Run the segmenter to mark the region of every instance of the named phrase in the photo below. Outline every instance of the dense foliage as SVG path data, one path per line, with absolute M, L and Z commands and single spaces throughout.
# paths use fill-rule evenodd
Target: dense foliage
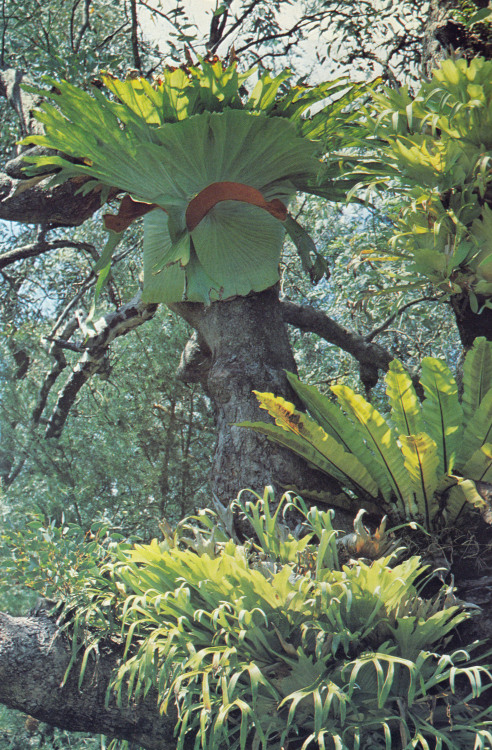
M 10 570 L 33 582 L 27 560 L 40 559 L 48 571 L 62 547 L 69 567 L 59 569 L 51 580 L 38 574 L 38 588 L 62 602 L 61 622 L 68 617 L 75 653 L 83 648 L 82 674 L 100 638 L 121 634 L 126 643 L 122 665 L 112 687 L 123 701 L 156 688 L 161 709 L 174 700 L 179 707 L 178 748 L 188 735 L 196 736 L 196 746 L 207 748 L 284 747 L 286 743 L 305 748 L 352 750 L 359 748 L 429 748 L 431 743 L 452 750 L 486 747 L 491 738 L 489 712 L 475 709 L 472 702 L 488 687 L 491 674 L 473 660 L 473 649 L 446 650 L 446 636 L 469 615 L 447 586 L 430 598 L 421 594 L 429 569 L 418 557 L 400 558 L 394 553 L 375 560 L 353 560 L 341 566 L 332 512 L 307 508 L 301 500 L 285 496 L 271 514 L 272 493 L 266 490 L 262 499 L 243 493 L 230 509 L 205 510 L 180 522 L 175 531 L 162 526 L 163 539 L 133 546 L 109 540 L 104 529 L 95 532 L 82 553 L 76 543 L 76 529 L 60 531 L 33 522 L 27 535 L 16 539 L 15 563 Z M 231 524 L 235 505 L 253 525 L 257 541 L 239 542 Z M 294 506 L 304 520 L 295 534 L 283 522 L 282 515 Z
M 95 662 L 101 641 L 127 648 L 111 687 L 122 703 L 153 693 L 161 707 L 175 703 L 181 712 L 175 736 L 210 750 L 221 747 L 357 750 L 475 750 L 492 748 L 488 653 L 477 658 L 476 642 L 452 646 L 456 626 L 469 625 L 475 608 L 462 604 L 441 577 L 428 579 L 435 564 L 403 552 L 380 512 L 423 524 L 436 540 L 443 524 L 460 524 L 471 501 L 487 517 L 491 474 L 490 344 L 478 341 L 462 368 L 456 323 L 464 299 L 481 323 L 490 313 L 490 63 L 483 58 L 447 60 L 422 86 L 417 67 L 423 56 L 422 38 L 439 3 L 353 0 L 215 2 L 208 12 L 199 3 L 102 0 L 4 0 L 0 12 L 0 152 L 9 162 L 1 179 L 0 205 L 47 194 L 68 177 L 115 200 L 114 187 L 133 196 L 103 218 L 111 237 L 104 247 L 100 212 L 75 228 L 47 218 L 43 225 L 0 224 L 0 417 L 1 609 L 23 615 L 38 593 L 55 601 L 58 622 L 72 646 L 70 670 L 86 670 Z M 200 339 L 176 313 L 151 307 L 157 301 L 231 299 L 279 282 L 281 300 L 324 315 L 327 329 L 288 323 L 301 380 L 289 376 L 299 404 L 262 394 L 281 426 L 263 424 L 267 432 L 340 480 L 354 515 L 361 506 L 378 513 L 374 527 L 366 527 L 359 511 L 351 535 L 336 534 L 331 513 L 285 497 L 275 511 L 273 493 L 242 495 L 227 509 L 211 502 L 207 484 L 218 409 L 202 374 L 182 375 Z M 0 750 L 106 748 L 106 739 L 70 735 L 33 720 L 0 714 Z M 131 333 L 111 341 L 97 360 L 97 338 L 131 298 L 138 307 L 142 284 L 146 301 Z M 491 13 L 477 0 L 465 0 L 454 13 L 460 31 L 478 39 Z M 27 179 L 14 144 L 34 129 L 38 145 L 57 147 L 58 154 L 33 149 L 40 174 Z M 387 372 L 387 397 L 371 360 L 355 358 L 349 339 L 397 358 Z M 45 135 L 31 119 L 32 106 L 41 106 Z M 354 82 L 380 75 L 391 88 Z M 264 441 L 264 452 L 274 463 L 276 447 Z M 142 223 L 121 230 L 151 207 Z M 72 386 L 79 373 L 88 374 L 79 390 Z M 256 534 L 245 540 L 246 516 Z M 29 76 L 29 88 L 8 86 Z M 366 398 L 355 394 L 359 374 Z M 341 207 L 349 190 L 353 205 Z M 301 402 L 321 426 L 299 409 Z M 47 190 L 46 173 L 57 173 Z M 163 35 L 149 34 L 150 21 Z
M 398 360 L 391 362 L 386 379 L 386 392 L 390 407 L 389 422 L 372 405 L 345 384 L 330 387 L 338 402 L 337 406 L 313 387 L 302 383 L 296 376 L 289 374 L 289 382 L 311 416 L 304 414 L 283 398 L 270 393 L 256 393 L 261 406 L 275 419 L 277 425 L 244 422 L 240 425 L 254 430 L 301 455 L 313 465 L 336 478 L 354 494 L 346 499 L 348 507 L 363 503 L 373 511 L 389 513 L 393 518 L 420 521 L 428 531 L 447 525 L 456 525 L 469 508 L 475 506 L 490 516 L 490 507 L 476 489 L 476 484 L 489 483 L 492 476 L 492 370 L 492 344 L 483 338 L 477 338 L 463 365 L 462 399 L 460 403 L 457 384 L 445 362 L 432 358 L 423 358 L 420 383 L 425 396 L 421 404 L 411 380 Z
M 279 90 L 292 75 L 286 70 L 274 78 L 263 73 L 249 95 L 244 97 L 245 83 L 255 70 L 239 74 L 236 62 L 228 66 L 216 58 L 184 69 L 167 68 L 150 84 L 143 76 L 122 81 L 104 74 L 101 81 L 117 100 L 106 99 L 95 86 L 91 95 L 69 83 L 47 79 L 52 91 L 34 90 L 55 103 L 43 103 L 36 116 L 44 127 L 44 135 L 28 135 L 23 144 L 35 144 L 64 153 L 63 157 L 51 152 L 25 156 L 25 161 L 35 163 L 25 171 L 35 176 L 57 171 L 50 184 L 84 177 L 83 193 L 100 188 L 103 201 L 116 190 L 128 193 L 116 216 L 104 215 L 110 238 L 96 266 L 101 284 L 109 272 L 111 257 L 128 224 L 144 214 L 144 270 L 143 299 L 148 302 L 214 301 L 265 289 L 278 281 L 278 267 L 285 231 L 290 235 L 314 284 L 323 277 L 326 267 L 312 240 L 287 210 L 295 190 L 341 198 L 353 182 L 339 179 L 340 150 L 354 145 L 349 122 L 355 118 L 353 103 L 365 89 L 350 85 L 347 80 L 337 80 L 314 87 L 296 86 L 279 95 Z M 324 106 L 314 116 L 303 117 L 304 113 L 319 102 Z M 321 166 L 315 157 L 324 156 Z
M 450 295 L 464 292 L 469 295 L 472 309 L 478 311 L 481 306 L 492 307 L 492 248 L 490 242 L 492 227 L 492 210 L 489 205 L 492 188 L 492 62 L 479 57 L 469 61 L 446 59 L 413 97 L 405 87 L 397 91 L 389 89 L 373 96 L 375 113 L 367 121 L 371 135 L 380 144 L 376 148 L 389 179 L 405 195 L 406 205 L 399 218 L 389 255 L 392 251 L 410 262 L 419 286 L 429 279 L 446 299 Z

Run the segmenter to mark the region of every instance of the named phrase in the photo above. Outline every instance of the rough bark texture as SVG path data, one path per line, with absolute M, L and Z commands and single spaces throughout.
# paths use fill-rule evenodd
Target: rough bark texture
M 492 310 L 488 308 L 484 308 L 480 314 L 473 312 L 470 307 L 470 300 L 467 294 L 456 295 L 451 298 L 452 307 L 455 314 L 456 321 L 461 341 L 465 349 L 469 349 L 472 345 L 475 338 L 483 335 L 487 340 L 492 341 Z M 480 307 L 484 300 L 479 300 Z
M 429 17 L 422 43 L 422 73 L 430 77 L 433 69 L 437 67 L 445 55 L 457 52 L 462 56 L 468 59 L 478 56 L 489 58 L 492 54 L 492 32 L 490 24 L 479 24 L 470 29 L 454 20 L 450 15 L 450 11 L 460 7 L 458 0 L 431 0 Z M 475 3 L 477 7 L 487 7 L 487 0 L 481 0 Z
M 25 223 L 42 224 L 53 224 L 63 226 L 77 226 L 81 224 L 101 207 L 100 195 L 92 193 L 82 198 L 76 193 L 80 186 L 72 181 L 68 182 L 63 185 L 47 189 L 45 184 L 31 185 L 29 180 L 17 180 L 10 177 L 6 174 L 0 174 L 0 219 Z
M 61 687 L 71 654 L 68 644 L 58 631 L 55 621 L 42 611 L 35 617 L 14 617 L 0 612 L 0 702 L 9 707 L 25 712 L 38 719 L 71 731 L 88 731 L 137 742 L 149 750 L 174 750 L 176 743 L 173 735 L 176 718 L 174 713 L 162 716 L 158 711 L 155 693 L 150 692 L 143 702 L 118 707 L 113 697 L 105 706 L 106 690 L 113 672 L 119 661 L 122 648 L 112 644 L 101 648 L 97 662 L 90 659 L 80 690 L 78 684 L 78 667 L 73 668 L 65 685 Z
M 325 476 L 309 468 L 306 463 L 288 451 L 275 446 L 265 438 L 234 424 L 243 421 L 270 421 L 267 413 L 259 408 L 252 391 L 269 391 L 295 402 L 295 396 L 286 380 L 285 371 L 297 372 L 276 288 L 271 288 L 263 292 L 206 306 L 193 303 L 180 303 L 173 308 L 197 330 L 197 337 L 189 344 L 186 363 L 182 362 L 182 378 L 196 381 L 200 380 L 213 403 L 218 435 L 211 473 L 212 489 L 222 502 L 227 503 L 236 496 L 239 489 L 248 488 L 260 491 L 270 483 L 280 492 L 287 486 L 339 494 L 339 488 Z

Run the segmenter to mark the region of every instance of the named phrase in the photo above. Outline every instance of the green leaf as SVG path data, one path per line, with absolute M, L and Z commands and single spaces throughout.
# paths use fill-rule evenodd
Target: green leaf
M 466 425 L 463 435 L 458 458 L 456 465 L 460 471 L 464 471 L 464 465 L 476 450 L 484 444 L 492 441 L 492 389 L 490 389 L 481 400 L 473 415 Z
M 378 411 L 361 396 L 354 393 L 348 386 L 339 385 L 331 387 L 343 409 L 360 424 L 367 443 L 375 455 L 375 465 L 382 466 L 386 480 L 395 496 L 397 505 L 401 512 L 411 516 L 411 508 L 413 501 L 413 488 L 405 468 L 402 455 L 398 448 L 391 428 Z M 385 499 L 389 499 L 385 494 Z
M 292 76 L 291 70 L 284 70 L 279 75 L 272 79 L 269 72 L 264 72 L 258 81 L 250 95 L 248 100 L 245 105 L 247 110 L 251 110 L 264 112 L 268 112 L 274 107 L 276 98 L 281 85 Z
M 456 382 L 446 364 L 439 360 L 428 357 L 422 360 L 422 374 L 420 380 L 425 392 L 425 399 L 422 406 L 422 414 L 426 431 L 437 445 L 439 458 L 439 474 L 447 474 L 452 470 L 462 437 L 462 419 L 463 413 L 461 405 L 458 399 L 458 390 Z
M 463 395 L 462 399 L 463 409 L 463 413 L 465 425 L 469 425 L 472 418 L 485 395 L 492 387 L 492 342 L 487 341 L 484 337 L 476 337 L 472 347 L 466 355 L 463 367 Z
M 294 405 L 282 398 L 269 393 L 261 393 L 254 391 L 261 406 L 275 419 L 278 426 L 261 423 L 240 423 L 240 426 L 247 426 L 294 450 L 315 466 L 361 492 L 375 498 L 378 494 L 378 488 L 375 482 L 355 456 L 343 450 L 342 446 L 309 417 L 295 409 Z
M 165 263 L 170 254 L 172 243 L 168 229 L 168 215 L 159 208 L 145 215 L 144 220 L 143 260 L 144 264 L 144 278 L 142 298 L 144 302 L 157 303 L 165 300 L 174 301 L 179 301 L 184 298 L 185 286 L 185 272 L 178 259 L 166 268 Z
M 471 506 L 481 511 L 488 511 L 488 505 L 478 492 L 475 483 L 469 479 L 458 478 L 457 484 L 451 488 L 447 497 L 445 513 L 447 519 L 450 524 L 455 524 L 460 516 Z
M 62 167 L 58 180 L 81 174 L 126 191 L 140 200 L 163 207 L 169 215 L 167 224 L 162 218 L 161 259 L 158 252 L 156 235 L 158 224 L 155 215 L 144 224 L 153 233 L 146 245 L 145 298 L 154 301 L 174 302 L 183 299 L 180 270 L 163 270 L 178 259 L 186 275 L 185 293 L 187 299 L 208 303 L 213 299 L 222 299 L 268 288 L 277 282 L 279 258 L 284 236 L 283 224 L 262 208 L 235 200 L 221 200 L 208 211 L 190 233 L 197 256 L 192 264 L 188 257 L 186 210 L 191 200 L 205 188 L 219 182 L 235 182 L 262 191 L 266 201 L 277 199 L 287 204 L 295 188 L 296 175 L 304 177 L 317 169 L 313 144 L 297 136 L 294 126 L 284 119 L 269 119 L 237 110 L 203 114 L 177 122 L 151 127 L 149 98 L 127 82 L 111 84 L 116 93 L 127 100 L 124 112 L 99 94 L 94 98 L 62 81 L 56 98 L 61 113 L 47 104 L 43 113 L 46 135 L 38 137 L 69 155 L 84 158 L 85 164 L 73 164 L 55 156 L 57 168 Z M 104 141 L 98 135 L 111 125 L 113 130 Z M 174 242 L 169 248 L 169 234 Z M 118 119 L 126 125 L 119 128 Z
M 486 443 L 476 450 L 470 458 L 465 464 L 462 469 L 462 473 L 465 478 L 483 482 L 492 483 L 492 443 Z
M 260 207 L 234 201 L 223 201 L 215 206 L 203 219 L 191 234 L 196 254 L 205 272 L 215 283 L 207 298 L 200 301 L 208 302 L 212 299 L 222 299 L 238 295 L 246 295 L 252 291 L 259 291 L 275 284 L 279 278 L 279 270 L 280 254 L 284 237 L 284 225 Z
M 338 405 L 319 392 L 317 388 L 304 383 L 296 376 L 287 371 L 286 375 L 291 386 L 301 400 L 307 410 L 320 426 L 340 443 L 345 451 L 353 453 L 376 481 L 376 476 L 372 473 L 374 465 L 374 455 L 365 444 L 360 430 L 342 411 Z
M 417 504 L 418 511 L 425 520 L 425 527 L 430 530 L 434 518 L 439 509 L 439 505 L 434 494 L 438 486 L 439 481 L 438 472 L 439 460 L 436 443 L 425 432 L 411 435 L 400 435 L 401 448 L 405 461 L 405 467 L 411 478 Z
M 489 8 L 482 8 L 475 13 L 471 15 L 467 22 L 467 26 L 471 26 L 476 23 L 492 22 L 492 8 L 488 7 Z
M 420 403 L 418 399 L 411 379 L 401 363 L 397 360 L 393 360 L 389 366 L 389 370 L 385 378 L 387 386 L 386 391 L 391 409 L 391 418 L 396 430 L 397 434 L 410 435 L 414 435 L 422 431 L 422 417 Z

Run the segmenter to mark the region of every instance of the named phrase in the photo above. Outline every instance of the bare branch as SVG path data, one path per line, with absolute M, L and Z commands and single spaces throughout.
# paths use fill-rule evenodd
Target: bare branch
M 134 67 L 139 71 L 141 71 L 142 67 L 139 48 L 138 37 L 138 22 L 136 0 L 130 0 L 131 20 L 131 41 Z
M 249 40 L 242 46 L 236 49 L 236 54 L 238 55 L 252 47 L 258 47 L 263 43 L 295 36 L 295 41 L 298 42 L 299 40 L 298 34 L 303 28 L 308 27 L 311 23 L 315 22 L 320 18 L 320 14 L 314 14 L 309 16 L 304 16 L 292 26 L 284 32 L 275 32 L 262 37 Z
M 253 0 L 246 8 L 243 13 L 240 17 L 236 17 L 235 21 L 229 29 L 224 33 L 224 27 L 220 36 L 214 44 L 210 49 L 211 51 L 215 52 L 220 44 L 228 37 L 237 29 L 241 26 L 246 19 L 252 12 L 257 5 L 259 4 L 260 0 Z
M 70 247 L 75 249 L 86 250 L 92 254 L 94 250 L 94 246 L 89 243 L 66 240 L 58 240 L 50 243 L 43 241 L 39 241 L 19 248 L 15 248 L 1 255 L 0 256 L 0 270 L 17 261 L 32 257 L 36 257 L 52 250 Z
M 78 7 L 80 0 L 76 0 L 73 8 L 71 22 L 72 47 L 73 51 L 77 53 L 79 50 L 85 34 L 90 27 L 90 10 L 91 0 L 85 0 L 82 22 L 76 41 L 73 41 L 74 31 L 74 19 L 76 8 Z
M 67 362 L 63 350 L 55 341 L 50 347 L 49 354 L 54 357 L 55 363 L 46 377 L 40 389 L 37 402 L 32 414 L 32 424 L 38 425 L 46 405 L 48 396 L 54 384 L 59 376 L 67 366 Z M 78 328 L 78 319 L 75 315 L 64 327 L 60 334 L 64 339 L 68 339 Z
M 31 114 L 32 110 L 39 102 L 39 97 L 23 90 L 20 86 L 24 80 L 25 76 L 24 72 L 13 68 L 0 71 L 0 95 L 6 98 L 9 103 L 17 113 L 19 120 L 21 133 L 23 137 L 29 133 L 42 132 L 42 125 L 33 119 Z
M 352 355 L 361 365 L 368 366 L 384 371 L 388 370 L 389 364 L 394 358 L 388 351 L 378 344 L 367 342 L 365 338 L 350 331 L 336 322 L 324 313 L 310 306 L 302 306 L 286 301 L 281 301 L 281 307 L 285 322 L 298 328 L 303 331 L 308 331 L 316 334 L 328 342 L 337 346 Z
M 417 304 L 424 302 L 439 301 L 440 297 L 423 297 L 412 301 L 411 301 L 402 306 L 379 326 L 364 337 L 366 342 L 370 342 L 378 335 L 382 332 L 397 318 L 405 311 L 409 308 Z
M 82 353 L 84 350 L 82 344 L 73 343 L 67 340 L 61 338 L 57 338 L 49 336 L 45 336 L 46 339 L 53 342 L 57 347 L 78 353 Z
M 125 334 L 152 318 L 157 308 L 156 304 L 146 304 L 141 301 L 141 293 L 138 293 L 130 302 L 124 305 L 118 310 L 105 316 L 95 323 L 97 333 L 86 341 L 84 345 L 86 350 L 69 377 L 62 390 L 48 422 L 45 434 L 46 438 L 58 438 L 61 434 L 70 411 L 80 390 L 93 374 L 101 369 L 110 345 L 115 338 Z
M 206 46 L 209 51 L 215 50 L 222 39 L 225 27 L 228 19 L 229 10 L 226 6 L 220 15 L 213 14 L 210 28 L 209 39 Z

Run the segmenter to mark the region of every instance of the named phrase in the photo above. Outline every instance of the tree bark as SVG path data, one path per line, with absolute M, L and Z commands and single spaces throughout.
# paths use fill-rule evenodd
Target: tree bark
M 466 351 L 472 346 L 474 339 L 480 336 L 484 336 L 488 341 L 492 341 L 492 309 L 488 308 L 484 308 L 480 314 L 472 311 L 470 305 L 470 297 L 466 294 L 451 296 L 451 304 L 454 312 L 461 342 Z M 479 300 L 479 306 L 483 304 L 483 300 Z
M 87 731 L 136 742 L 149 750 L 174 750 L 176 743 L 173 734 L 177 716 L 173 708 L 164 716 L 158 710 L 156 693 L 151 690 L 143 701 L 125 703 L 120 708 L 112 694 L 106 706 L 106 692 L 112 676 L 119 663 L 123 650 L 121 645 L 110 643 L 100 647 L 97 660 L 89 659 L 83 682 L 79 689 L 79 669 L 77 663 L 72 669 L 65 684 L 63 679 L 71 657 L 70 647 L 59 631 L 54 620 L 42 611 L 35 617 L 14 617 L 0 612 L 0 702 L 7 706 L 24 712 L 40 720 L 70 731 Z
M 213 405 L 217 430 L 217 441 L 212 463 L 211 478 L 212 490 L 225 505 L 246 487 L 262 493 L 265 485 L 273 485 L 279 495 L 287 488 L 296 487 L 302 496 L 302 489 L 327 493 L 325 502 L 336 504 L 340 489 L 334 481 L 311 468 L 302 460 L 289 451 L 271 443 L 266 438 L 235 424 L 244 421 L 271 421 L 267 413 L 259 407 L 252 390 L 273 392 L 295 402 L 296 398 L 287 381 L 285 370 L 296 373 L 297 369 L 288 336 L 276 287 L 262 292 L 214 303 L 207 307 L 196 303 L 180 303 L 172 307 L 197 330 L 197 340 L 190 346 L 188 367 L 182 366 L 182 379 L 200 380 Z
M 459 0 L 431 0 L 426 30 L 422 40 L 422 73 L 430 78 L 432 72 L 446 55 L 455 52 L 468 59 L 478 56 L 490 57 L 492 53 L 492 36 L 489 23 L 474 25 L 471 29 L 453 19 L 450 12 L 454 9 L 460 9 L 461 4 Z M 487 6 L 485 1 L 482 7 Z

